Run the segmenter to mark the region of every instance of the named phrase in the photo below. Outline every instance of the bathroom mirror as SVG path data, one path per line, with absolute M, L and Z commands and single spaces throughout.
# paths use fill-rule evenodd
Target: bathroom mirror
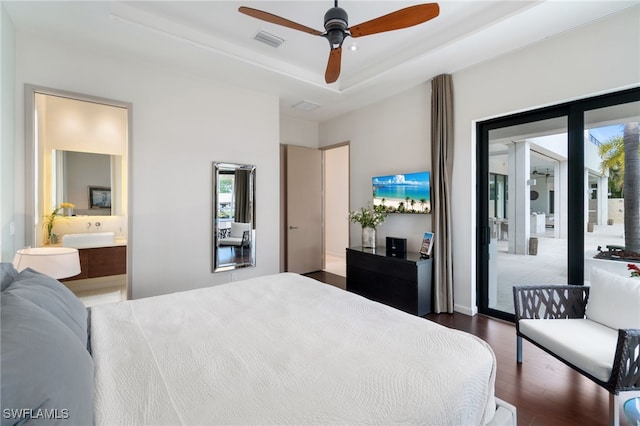
M 255 202 L 254 198 L 255 180 L 255 166 L 251 165 L 213 162 L 213 227 L 212 232 L 213 272 L 227 271 L 243 267 L 255 266 L 256 255 L 255 244 Z
M 121 185 L 118 178 L 122 167 L 122 156 L 84 152 L 61 150 L 54 150 L 53 157 L 53 171 L 56 206 L 66 201 L 75 205 L 73 214 L 78 216 L 115 215 L 121 214 Z M 94 202 L 95 194 L 94 188 L 101 188 L 101 194 L 110 196 L 108 202 L 101 206 Z

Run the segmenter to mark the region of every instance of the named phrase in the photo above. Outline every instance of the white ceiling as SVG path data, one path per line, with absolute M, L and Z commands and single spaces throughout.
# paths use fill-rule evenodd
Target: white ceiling
M 439 17 L 415 27 L 344 41 L 341 76 L 336 83 L 326 84 L 323 79 L 330 46 L 325 39 L 255 19 L 238 12 L 238 6 L 246 6 L 266 11 L 322 31 L 324 14 L 333 4 L 332 0 L 266 1 L 141 1 L 136 2 L 96 1 L 2 1 L 17 30 L 34 31 L 68 44 L 83 45 L 145 60 L 158 61 L 167 67 L 174 67 L 217 81 L 279 96 L 282 114 L 320 122 L 415 86 L 439 74 L 453 72 L 640 4 L 640 0 L 626 1 L 441 1 Z M 345 0 L 338 3 L 349 15 L 349 26 L 355 25 L 419 2 L 396 0 L 381 1 Z M 281 47 L 274 48 L 253 40 L 254 35 L 261 30 L 285 39 Z M 310 112 L 296 110 L 290 107 L 303 100 L 319 104 L 319 108 Z M 347 48 L 355 42 L 359 49 L 353 52 Z

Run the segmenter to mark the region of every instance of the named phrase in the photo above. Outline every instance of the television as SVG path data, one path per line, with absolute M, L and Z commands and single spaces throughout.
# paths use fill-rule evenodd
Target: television
M 381 209 L 389 213 L 408 213 L 427 214 L 431 212 L 430 188 L 430 172 L 427 171 L 423 172 L 410 173 L 372 177 L 373 195 L 373 202 L 374 208 Z

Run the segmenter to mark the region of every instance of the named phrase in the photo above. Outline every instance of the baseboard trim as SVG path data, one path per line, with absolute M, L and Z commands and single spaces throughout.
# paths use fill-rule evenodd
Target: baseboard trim
M 456 304 L 454 304 L 454 312 L 458 312 L 468 316 L 474 316 L 479 313 L 478 312 L 477 306 L 470 307 L 462 305 Z
M 327 251 L 326 254 L 332 256 L 344 259 L 345 259 L 346 262 L 346 256 L 344 251 L 340 252 Z

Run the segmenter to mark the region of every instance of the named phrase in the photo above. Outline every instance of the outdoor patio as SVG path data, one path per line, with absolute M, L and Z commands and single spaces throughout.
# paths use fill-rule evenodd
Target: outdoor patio
M 567 239 L 553 238 L 553 230 L 548 228 L 545 234 L 538 235 L 538 246 L 537 255 L 523 255 L 511 254 L 507 252 L 507 241 L 498 241 L 497 254 L 498 254 L 497 269 L 498 294 L 495 306 L 489 306 L 502 311 L 513 313 L 513 300 L 512 285 L 541 284 L 567 284 L 566 266 L 567 250 Z M 585 259 L 585 281 L 588 281 L 590 269 L 594 263 L 602 265 L 602 262 L 614 262 L 592 259 L 598 252 L 596 247 L 601 246 L 602 250 L 607 250 L 605 245 L 624 245 L 623 230 L 623 224 L 614 224 L 612 225 L 594 225 L 594 232 L 586 232 L 584 253 Z M 613 269 L 622 271 L 626 269 L 627 262 L 620 261 L 612 265 Z

